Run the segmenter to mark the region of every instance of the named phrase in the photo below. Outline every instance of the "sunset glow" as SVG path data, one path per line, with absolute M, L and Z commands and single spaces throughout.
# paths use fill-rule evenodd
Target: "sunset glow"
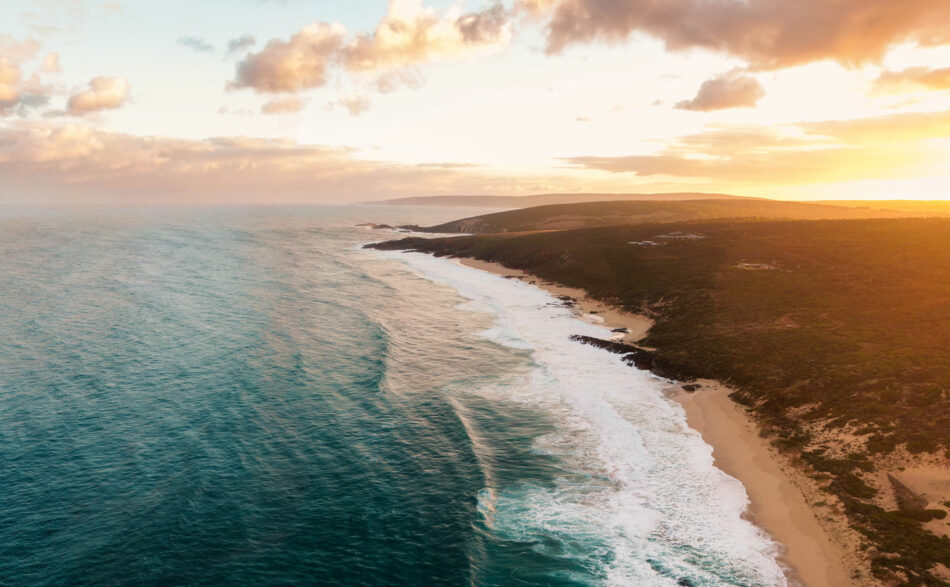
M 651 1 L 562 0 L 334 2 L 240 0 L 226 3 L 53 0 L 0 3 L 0 204 L 335 203 L 414 195 L 699 191 L 793 199 L 933 199 L 950 197 L 950 5 L 943 0 L 808 0 L 791 3 L 778 0 L 671 0 L 660 9 Z

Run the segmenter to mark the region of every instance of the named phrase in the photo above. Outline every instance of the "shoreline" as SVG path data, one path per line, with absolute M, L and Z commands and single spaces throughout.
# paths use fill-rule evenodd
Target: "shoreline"
M 588 298 L 586 290 L 566 286 L 543 280 L 519 270 L 510 269 L 496 263 L 466 258 L 455 259 L 465 266 L 481 270 L 508 278 L 516 278 L 530 283 L 558 297 L 566 296 L 575 300 L 575 312 L 584 319 L 611 328 L 626 328 L 627 332 L 616 341 L 631 344 L 643 339 L 655 322 L 648 317 L 627 312 L 607 303 Z
M 712 447 L 715 466 L 742 483 L 750 502 L 744 516 L 761 528 L 782 547 L 781 563 L 791 584 L 802 584 L 808 587 L 873 585 L 858 549 L 859 539 L 842 518 L 834 519 L 828 516 L 833 512 L 825 503 L 833 498 L 818 489 L 814 482 L 776 451 L 758 432 L 758 426 L 742 407 L 729 398 L 730 389 L 713 380 L 699 380 L 699 390 L 687 392 L 678 384 L 667 395 L 683 408 L 689 426 L 700 434 L 705 442 Z M 609 328 L 627 328 L 620 341 L 630 344 L 643 339 L 654 322 L 646 316 L 629 313 L 609 304 L 588 298 L 585 290 L 552 283 L 522 271 L 507 268 L 497 263 L 460 257 L 458 263 L 508 278 L 517 278 L 547 291 L 557 297 L 568 296 L 576 300 L 574 310 L 580 318 L 595 322 Z M 852 578 L 855 571 L 860 571 L 865 580 Z

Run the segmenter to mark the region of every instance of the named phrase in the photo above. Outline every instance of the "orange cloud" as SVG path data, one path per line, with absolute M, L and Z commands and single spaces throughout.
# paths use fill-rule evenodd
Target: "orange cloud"
M 300 99 L 293 97 L 289 97 L 272 100 L 262 105 L 261 110 L 262 113 L 271 115 L 280 114 L 287 114 L 299 112 L 304 108 L 305 104 Z
M 662 176 L 736 183 L 791 184 L 913 177 L 944 174 L 950 162 L 945 151 L 934 148 L 928 141 L 950 137 L 950 111 L 932 113 L 906 114 L 853 120 L 803 123 L 782 128 L 756 126 L 720 128 L 679 138 L 657 154 L 614 157 L 583 156 L 566 159 L 573 166 L 615 173 L 628 173 L 640 176 Z
M 33 39 L 28 39 L 24 41 L 18 41 L 12 36 L 0 32 L 0 116 L 6 115 L 9 109 L 16 107 L 22 103 L 23 93 L 21 86 L 22 74 L 20 63 L 30 59 L 37 53 L 40 47 L 39 42 Z
M 9 60 L 0 57 L 0 109 L 14 105 L 18 101 L 19 93 L 18 87 L 21 76 L 20 68 Z
M 358 116 L 369 110 L 371 106 L 371 102 L 369 97 L 364 95 L 353 95 L 351 96 L 345 96 L 337 100 L 335 104 L 342 106 L 348 111 L 351 116 Z
M 933 139 L 950 138 L 950 111 L 916 113 L 912 112 L 895 114 L 885 116 L 847 120 L 812 122 L 799 125 L 804 131 L 812 135 L 819 135 L 856 145 L 878 144 L 884 146 L 891 144 L 898 146 L 902 143 L 925 141 Z
M 380 23 L 372 35 L 359 35 L 344 47 L 342 57 L 346 68 L 356 71 L 374 71 L 395 69 L 420 62 L 464 56 L 480 50 L 507 45 L 510 40 L 510 34 L 507 16 L 500 4 L 480 12 L 440 17 L 431 10 L 422 9 L 418 0 L 408 1 L 403 0 L 391 2 L 389 14 Z
M 78 202 L 101 203 L 318 203 L 355 201 L 386 197 L 456 193 L 541 193 L 553 191 L 606 191 L 611 182 L 587 183 L 565 176 L 541 176 L 498 174 L 485 168 L 457 162 L 430 162 L 416 165 L 366 159 L 355 149 L 301 144 L 293 140 L 227 137 L 192 140 L 156 136 L 144 137 L 108 132 L 81 124 L 58 124 L 20 121 L 0 127 L 0 175 L 4 180 L 0 203 Z
M 250 54 L 238 65 L 236 76 L 230 87 L 249 88 L 262 93 L 295 92 L 325 85 L 331 68 L 335 66 L 350 72 L 389 72 L 427 61 L 461 57 L 507 45 L 510 40 L 510 29 L 506 12 L 500 4 L 483 11 L 458 15 L 452 11 L 441 17 L 431 9 L 422 8 L 420 0 L 392 0 L 388 13 L 372 34 L 359 34 L 346 41 L 347 33 L 342 25 L 317 22 L 302 29 L 287 41 L 272 39 L 260 52 Z
M 70 96 L 68 103 L 68 114 L 79 116 L 98 111 L 117 108 L 121 106 L 128 100 L 130 85 L 124 77 L 120 76 L 113 77 L 105 76 L 98 76 L 89 81 L 89 89 Z
M 36 74 L 25 80 L 21 79 L 22 73 L 19 66 L 0 57 L 0 117 L 5 117 L 11 114 L 22 116 L 27 116 L 30 112 L 47 104 L 52 90 L 40 82 L 40 78 Z
M 394 195 L 410 193 L 441 193 L 461 188 L 460 170 L 424 167 L 360 159 L 352 149 L 300 144 L 292 140 L 237 137 L 190 140 L 162 137 L 143 137 L 103 131 L 85 125 L 20 122 L 0 128 L 0 174 L 5 180 L 1 196 L 14 194 L 20 204 L 28 200 L 31 193 L 68 201 L 89 198 L 131 202 L 261 202 L 262 194 L 276 202 L 303 202 L 364 199 L 377 195 Z
M 707 80 L 702 84 L 696 96 L 692 99 L 677 103 L 676 108 L 686 110 L 706 112 L 734 108 L 755 106 L 761 98 L 765 96 L 765 91 L 754 77 L 747 75 L 742 75 L 736 72 L 731 72 L 722 76 Z
M 884 71 L 873 83 L 873 92 L 878 93 L 897 93 L 924 90 L 945 90 L 950 89 L 950 68 L 932 69 L 924 67 L 914 67 L 899 71 Z
M 328 68 L 342 46 L 346 31 L 342 25 L 336 24 L 315 23 L 304 28 L 293 36 L 289 41 L 271 40 L 261 52 L 250 55 L 238 65 L 237 74 L 232 86 L 236 88 L 251 88 L 262 93 L 294 92 L 324 85 L 327 80 Z
M 44 57 L 40 68 L 43 73 L 58 73 L 62 71 L 58 53 L 54 52 L 50 52 Z
M 629 0 L 624 2 L 604 0 L 520 0 L 521 10 L 545 21 L 548 53 L 558 53 L 569 45 L 594 41 L 618 42 L 637 32 L 642 32 L 663 40 L 669 49 L 704 48 L 740 57 L 757 69 L 776 69 L 830 58 L 849 65 L 879 60 L 892 45 L 903 42 L 916 42 L 925 46 L 950 43 L 950 3 L 945 0 L 914 0 L 906 3 L 889 0 L 669 0 Z

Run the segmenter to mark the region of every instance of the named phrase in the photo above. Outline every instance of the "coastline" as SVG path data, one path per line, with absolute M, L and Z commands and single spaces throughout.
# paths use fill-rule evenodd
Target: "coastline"
M 688 392 L 676 385 L 668 395 L 684 409 L 688 425 L 702 435 L 704 441 L 712 447 L 716 466 L 743 484 L 749 500 L 746 516 L 783 546 L 782 563 L 792 584 L 801 583 L 808 587 L 873 584 L 858 549 L 859 539 L 843 520 L 829 517 L 831 496 L 820 491 L 813 481 L 781 455 L 758 432 L 758 426 L 745 410 L 728 397 L 731 390 L 715 381 L 701 380 L 699 390 Z M 507 268 L 497 263 L 461 258 L 460 264 L 505 277 L 524 280 L 558 297 L 568 296 L 576 300 L 575 311 L 581 317 L 611 328 L 626 328 L 622 341 L 629 344 L 644 339 L 654 321 L 646 316 L 629 313 L 609 304 L 588 298 L 584 289 L 567 287 L 540 279 L 522 271 Z M 856 571 L 868 579 L 853 579 Z
M 589 298 L 585 290 L 566 286 L 543 280 L 519 270 L 510 269 L 496 263 L 466 258 L 456 259 L 463 265 L 505 277 L 520 279 L 547 291 L 557 297 L 569 297 L 575 300 L 575 309 L 578 314 L 588 320 L 614 328 L 626 328 L 627 332 L 618 341 L 629 344 L 634 343 L 644 338 L 654 322 L 647 316 L 629 313 L 609 304 Z

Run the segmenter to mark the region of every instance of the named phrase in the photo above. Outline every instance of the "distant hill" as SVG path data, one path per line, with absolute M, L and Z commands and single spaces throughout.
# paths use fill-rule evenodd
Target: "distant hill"
M 628 201 L 632 200 L 655 201 L 667 201 L 717 199 L 755 199 L 722 194 L 682 192 L 678 193 L 623 194 L 593 193 L 543 194 L 524 196 L 495 196 L 463 195 L 411 197 L 374 201 L 359 202 L 360 205 L 416 206 L 471 207 L 502 208 L 513 209 L 555 204 L 602 201 Z
M 873 210 L 905 211 L 907 212 L 926 213 L 930 215 L 942 217 L 950 216 L 950 201 L 946 200 L 829 200 L 818 202 L 808 202 L 840 206 L 865 208 Z
M 806 220 L 916 217 L 936 215 L 926 212 L 911 212 L 896 210 L 874 210 L 867 208 L 749 198 L 711 199 L 593 202 L 541 206 L 474 216 L 430 227 L 410 227 L 420 232 L 487 234 L 492 233 L 564 230 L 615 225 L 705 220 L 731 218 L 786 219 Z

